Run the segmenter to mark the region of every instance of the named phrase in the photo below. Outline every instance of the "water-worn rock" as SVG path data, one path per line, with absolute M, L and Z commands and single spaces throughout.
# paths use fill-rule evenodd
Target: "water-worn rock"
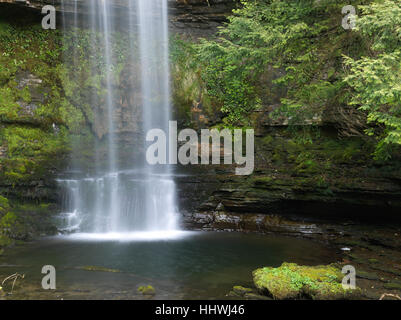
M 401 291 L 401 281 L 394 281 L 384 284 L 384 288 L 391 290 L 396 290 Z
M 244 296 L 245 299 L 250 300 L 272 300 L 271 298 L 266 296 L 254 293 L 246 293 Z
M 370 280 L 380 280 L 379 276 L 375 273 L 372 272 L 358 271 L 356 275 L 357 277 L 358 278 Z
M 221 229 L 254 230 L 272 232 L 282 232 L 308 234 L 317 234 L 322 233 L 319 223 L 324 222 L 366 221 L 371 222 L 378 218 L 388 221 L 400 221 L 401 196 L 400 173 L 396 163 L 389 164 L 389 169 L 378 169 L 366 155 L 359 153 L 358 142 L 351 140 L 346 142 L 335 139 L 322 131 L 321 136 L 310 144 L 303 144 L 295 141 L 284 129 L 274 128 L 268 133 L 264 132 L 261 139 L 255 138 L 255 170 L 251 176 L 235 176 L 228 166 L 204 166 L 196 172 L 196 190 L 188 187 L 194 185 L 195 177 L 188 175 L 176 180 L 180 195 L 180 208 L 186 209 L 191 205 L 190 212 L 198 212 L 192 216 L 192 220 L 199 227 Z M 378 245 L 395 248 L 400 246 L 400 241 L 394 242 L 392 238 L 375 236 L 366 238 L 365 246 Z M 305 155 L 313 160 L 304 161 L 300 155 Z M 349 151 L 350 155 L 345 154 L 344 148 Z M 199 202 L 199 206 L 194 208 L 193 204 Z
M 238 298 L 250 300 L 271 300 L 271 298 L 267 296 L 259 294 L 255 288 L 248 288 L 241 286 L 234 286 L 232 290 L 232 291 L 229 292 L 227 296 L 229 297 L 233 297 Z
M 254 291 L 250 288 L 248 288 L 241 286 L 234 286 L 233 288 L 233 292 L 241 296 L 243 296 L 247 293 L 251 293 Z
M 260 292 L 276 299 L 294 299 L 299 298 L 324 299 L 349 299 L 360 293 L 359 289 L 352 290 L 343 288 L 341 283 L 343 275 L 339 269 L 333 265 L 321 266 L 302 266 L 292 263 L 283 263 L 280 267 L 276 268 L 267 267 L 258 269 L 253 272 L 254 283 Z

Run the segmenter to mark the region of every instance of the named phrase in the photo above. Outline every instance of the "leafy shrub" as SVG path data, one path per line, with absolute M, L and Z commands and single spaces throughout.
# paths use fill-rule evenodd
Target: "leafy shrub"
M 370 55 L 357 59 L 345 57 L 345 62 L 349 69 L 349 73 L 345 80 L 354 90 L 351 103 L 367 113 L 367 121 L 373 125 L 365 132 L 370 136 L 376 137 L 378 142 L 375 154 L 376 158 L 385 160 L 391 157 L 391 152 L 394 147 L 401 144 L 401 3 L 396 0 L 388 0 L 361 7 L 364 15 L 357 21 L 357 30 L 365 39 L 369 39 Z

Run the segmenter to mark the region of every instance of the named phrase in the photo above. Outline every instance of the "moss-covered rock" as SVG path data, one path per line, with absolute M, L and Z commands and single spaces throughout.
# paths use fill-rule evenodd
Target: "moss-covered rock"
M 12 242 L 12 240 L 3 233 L 1 229 L 1 221 L 5 215 L 7 215 L 9 208 L 10 210 L 10 206 L 8 200 L 8 199 L 0 195 L 0 255 L 2 255 L 4 251 L 5 250 L 1 248 L 4 247 L 9 246 Z
M 149 285 L 145 286 L 142 286 L 138 287 L 138 292 L 142 293 L 143 295 L 147 295 L 152 296 L 156 294 L 156 292 L 153 286 Z
M 50 32 L 44 30 L 36 23 L 32 24 L 26 20 L 22 25 L 2 15 L 0 22 L 0 50 L 2 54 L 0 59 L 0 192 L 6 193 L 8 197 L 32 199 L 56 198 L 54 184 L 55 171 L 64 167 L 65 158 L 69 149 L 68 137 L 69 131 L 65 114 L 75 114 L 71 110 L 69 113 L 63 112 L 65 106 L 62 102 L 64 97 L 63 90 L 59 83 L 59 65 L 62 60 L 62 50 L 61 35 L 58 31 Z
M 28 240 L 36 236 L 45 235 L 54 235 L 57 231 L 53 215 L 56 210 L 54 205 L 45 203 L 40 204 L 32 203 L 15 203 L 15 201 L 9 202 L 5 202 L 3 197 L 3 203 L 7 203 L 0 208 L 0 246 L 7 246 L 13 243 L 13 240 Z
M 13 212 L 9 211 L 0 219 L 0 223 L 1 233 L 4 235 L 8 237 L 12 237 L 17 239 L 21 239 L 26 238 L 26 234 L 27 234 L 25 226 L 22 222 L 19 216 Z
M 341 283 L 343 275 L 339 269 L 333 265 L 321 266 L 300 266 L 294 263 L 283 263 L 280 267 L 276 268 L 267 267 L 258 269 L 253 272 L 253 277 L 255 285 L 261 293 L 271 296 L 275 299 L 295 299 L 299 298 L 322 299 L 348 299 L 353 297 L 359 290 L 344 289 Z

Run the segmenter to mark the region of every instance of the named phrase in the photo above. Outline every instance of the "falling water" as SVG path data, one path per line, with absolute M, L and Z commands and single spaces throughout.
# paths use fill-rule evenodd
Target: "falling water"
M 116 14 L 112 0 L 90 0 L 89 5 L 90 16 L 89 21 L 89 29 L 100 35 L 100 41 L 95 34 L 91 40 L 95 51 L 101 51 L 105 75 L 103 85 L 106 92 L 105 102 L 108 132 L 105 140 L 107 155 L 104 160 L 99 154 L 100 142 L 95 142 L 93 146 L 97 155 L 95 163 L 96 174 L 90 175 L 83 172 L 78 164 L 73 167 L 78 172 L 65 179 L 58 180 L 60 184 L 66 191 L 64 197 L 65 212 L 63 216 L 66 230 L 83 232 L 106 233 L 141 231 L 163 232 L 178 229 L 175 188 L 175 184 L 169 166 L 154 167 L 143 161 L 133 160 L 137 155 L 133 149 L 133 157 L 128 167 L 120 168 L 120 154 L 127 147 L 119 140 L 117 131 L 118 123 L 116 99 L 117 92 L 114 84 L 115 72 L 113 67 L 118 58 L 114 50 L 113 33 L 117 24 L 120 30 L 125 30 L 129 36 L 129 54 L 125 65 L 140 65 L 140 70 L 132 70 L 134 78 L 139 80 L 142 120 L 142 128 L 143 150 L 147 147 L 144 136 L 148 130 L 155 128 L 167 131 L 171 113 L 170 105 L 167 0 L 127 0 L 125 18 Z M 74 9 L 73 22 L 76 32 L 79 23 Z M 95 104 L 96 97 L 92 94 L 91 106 Z M 73 5 L 77 10 L 77 0 L 75 0 Z M 77 64 L 75 57 L 72 63 Z M 100 165 L 105 161 L 107 165 Z

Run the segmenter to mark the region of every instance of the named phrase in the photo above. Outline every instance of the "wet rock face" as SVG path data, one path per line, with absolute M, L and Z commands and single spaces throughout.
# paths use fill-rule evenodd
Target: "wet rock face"
M 170 28 L 172 32 L 177 33 L 185 34 L 195 38 L 208 36 L 213 34 L 222 23 L 225 22 L 227 17 L 236 6 L 235 0 L 168 0 L 170 17 Z M 89 1 L 81 0 L 57 0 L 44 2 L 39 0 L 32 0 L 28 1 L 22 0 L 0 0 L 0 4 L 6 4 L 13 5 L 23 11 L 35 11 L 40 12 L 43 6 L 47 4 L 53 5 L 59 13 L 63 12 L 68 19 L 68 14 L 72 14 L 76 12 L 79 14 L 86 15 L 89 13 Z M 116 14 L 124 15 L 129 2 L 128 0 L 112 0 Z
M 197 185 L 197 197 L 192 198 L 190 189 L 180 194 L 180 200 L 187 223 L 198 228 L 205 228 L 223 230 L 246 230 L 299 235 L 310 237 L 317 237 L 328 232 L 322 227 L 322 223 L 339 223 L 349 221 L 360 221 L 368 223 L 377 220 L 379 215 L 384 223 L 399 221 L 399 205 L 396 205 L 396 197 L 400 197 L 400 190 L 392 193 L 391 189 L 379 194 L 363 185 L 356 189 L 345 187 L 336 194 L 322 194 L 318 188 L 297 186 L 296 180 L 289 177 L 285 185 L 255 186 L 226 175 L 226 182 L 221 174 L 213 185 L 210 175 L 210 180 Z M 186 198 L 195 199 L 203 196 L 203 201 L 198 199 L 199 207 L 185 210 L 187 203 Z M 185 189 L 186 183 L 184 178 L 177 180 L 178 189 Z M 248 180 L 254 180 L 251 176 Z M 191 202 L 192 207 L 195 202 Z
M 132 66 L 127 64 L 124 67 L 117 81 L 113 83 L 114 89 L 113 101 L 114 109 L 113 120 L 115 124 L 114 131 L 116 145 L 125 146 L 120 150 L 120 157 L 123 162 L 132 161 L 133 154 L 132 150 L 142 150 L 135 154 L 143 153 L 143 145 L 142 141 L 144 141 L 142 125 L 142 109 L 141 104 L 142 100 L 141 91 L 140 77 L 138 77 L 139 70 L 138 66 Z M 94 93 L 93 97 L 92 108 L 94 117 L 91 127 L 91 131 L 99 141 L 104 141 L 107 137 L 109 130 L 109 126 L 107 102 L 104 96 L 100 97 Z M 100 147 L 99 154 L 103 159 L 107 159 L 107 148 Z
M 27 128 L 33 128 L 37 129 L 48 126 L 47 120 L 42 116 L 36 112 L 40 105 L 46 103 L 46 93 L 50 90 L 43 83 L 42 79 L 27 71 L 19 71 L 15 76 L 16 90 L 23 93 L 14 107 L 10 101 L 10 110 L 16 111 L 8 114 L 4 114 L 0 122 L 0 130 L 8 126 L 24 129 Z M 5 138 L 0 141 L 0 159 L 4 159 L 4 162 L 0 163 L 0 171 L 2 175 L 0 179 L 0 192 L 11 197 L 33 199 L 56 199 L 54 192 L 55 188 L 54 175 L 54 170 L 49 169 L 52 165 L 46 166 L 46 175 L 35 175 L 28 171 L 25 173 L 25 167 L 22 167 L 23 173 L 27 176 L 31 175 L 31 179 L 18 181 L 18 183 L 4 178 L 4 169 L 12 168 L 15 160 L 9 160 L 9 147 Z M 53 128 L 48 131 L 48 134 L 57 133 L 58 128 L 56 124 L 53 124 Z
M 343 223 L 351 221 L 359 223 L 390 223 L 400 221 L 401 200 L 401 189 L 399 171 L 396 164 L 387 170 L 380 169 L 370 162 L 370 153 L 357 146 L 358 142 L 351 140 L 347 142 L 339 140 L 329 132 L 322 131 L 320 137 L 307 144 L 299 144 L 289 136 L 285 128 L 269 128 L 269 133 L 260 131 L 255 140 L 255 170 L 251 176 L 236 176 L 232 166 L 218 165 L 194 166 L 191 171 L 187 169 L 187 175 L 176 179 L 179 195 L 180 209 L 184 214 L 186 223 L 196 228 L 224 230 L 247 230 L 317 237 L 322 234 L 331 234 L 322 225 L 328 223 Z
M 18 101 L 20 108 L 17 121 L 21 122 L 25 121 L 32 124 L 39 124 L 41 119 L 37 119 L 35 116 L 35 111 L 39 106 L 45 102 L 45 90 L 42 85 L 43 81 L 39 78 L 32 74 L 28 72 L 19 72 L 16 77 L 17 85 L 17 89 L 20 90 L 28 89 L 30 96 L 29 102 L 22 100 Z
M 33 126 L 39 126 L 43 123 L 44 119 L 37 115 L 35 111 L 43 104 L 46 102 L 45 94 L 49 91 L 43 84 L 43 80 L 28 71 L 23 71 L 19 70 L 15 76 L 15 84 L 16 82 L 15 90 L 21 93 L 14 107 L 9 107 L 9 112 L 3 111 L 1 122 L 5 123 L 20 124 L 25 124 Z M 13 102 L 9 102 L 10 106 Z
M 216 31 L 218 26 L 225 22 L 227 17 L 236 6 L 235 1 L 229 0 L 175 0 L 177 1 L 170 0 L 170 23 L 174 32 L 188 34 L 196 37 L 201 36 L 206 36 L 214 34 Z

